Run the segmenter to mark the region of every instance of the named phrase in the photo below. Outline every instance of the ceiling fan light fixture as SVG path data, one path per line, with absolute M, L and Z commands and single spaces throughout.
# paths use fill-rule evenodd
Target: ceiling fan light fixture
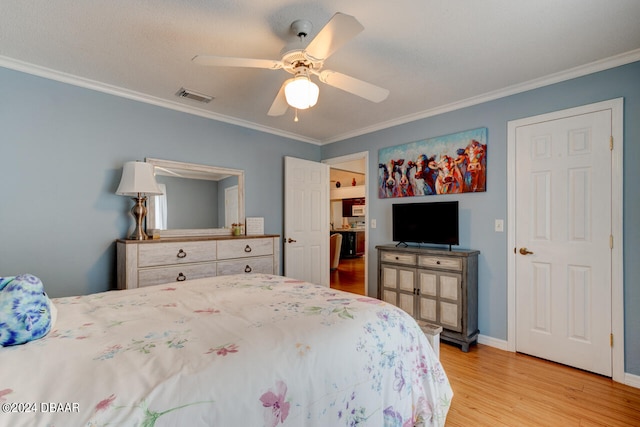
M 298 109 L 307 109 L 314 106 L 317 102 L 319 94 L 319 89 L 318 85 L 311 81 L 307 74 L 299 74 L 285 86 L 285 95 L 287 103 L 292 107 Z

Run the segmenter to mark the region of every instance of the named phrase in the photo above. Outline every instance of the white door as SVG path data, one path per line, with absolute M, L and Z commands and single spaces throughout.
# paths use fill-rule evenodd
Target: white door
M 225 227 L 230 228 L 233 223 L 239 223 L 238 212 L 238 186 L 236 185 L 225 189 Z
M 610 146 L 612 119 L 611 110 L 602 110 L 520 126 L 515 129 L 515 248 L 516 347 L 517 351 L 609 376 L 612 372 L 610 335 L 612 330 L 611 315 L 612 274 L 610 237 L 612 233 L 611 205 L 612 157 Z
M 284 268 L 285 276 L 318 284 L 329 287 L 329 180 L 329 166 L 324 164 L 285 156 L 285 165 L 284 178 L 285 182 L 284 235 Z

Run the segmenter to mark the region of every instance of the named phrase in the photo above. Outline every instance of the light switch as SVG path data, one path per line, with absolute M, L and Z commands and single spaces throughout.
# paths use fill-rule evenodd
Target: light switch
M 371 228 L 374 229 L 376 228 L 377 224 L 376 219 L 371 219 Z
M 502 219 L 496 219 L 495 222 L 495 232 L 503 232 L 504 230 L 504 220 Z

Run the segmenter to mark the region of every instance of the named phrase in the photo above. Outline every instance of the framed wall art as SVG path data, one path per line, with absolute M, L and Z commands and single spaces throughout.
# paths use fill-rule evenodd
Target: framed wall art
M 487 128 L 479 128 L 385 148 L 379 150 L 378 188 L 379 198 L 390 198 L 478 192 L 486 192 L 487 132 Z

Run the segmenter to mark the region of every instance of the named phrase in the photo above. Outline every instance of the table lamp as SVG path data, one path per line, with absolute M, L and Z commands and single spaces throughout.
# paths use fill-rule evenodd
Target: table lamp
M 162 192 L 156 182 L 154 175 L 154 167 L 152 164 L 138 161 L 133 161 L 124 163 L 122 177 L 115 194 L 131 196 L 136 203 L 131 210 L 131 212 L 136 221 L 135 229 L 128 239 L 133 240 L 144 240 L 148 239 L 142 224 L 147 212 L 145 204 L 147 198 L 146 195 L 160 195 Z

